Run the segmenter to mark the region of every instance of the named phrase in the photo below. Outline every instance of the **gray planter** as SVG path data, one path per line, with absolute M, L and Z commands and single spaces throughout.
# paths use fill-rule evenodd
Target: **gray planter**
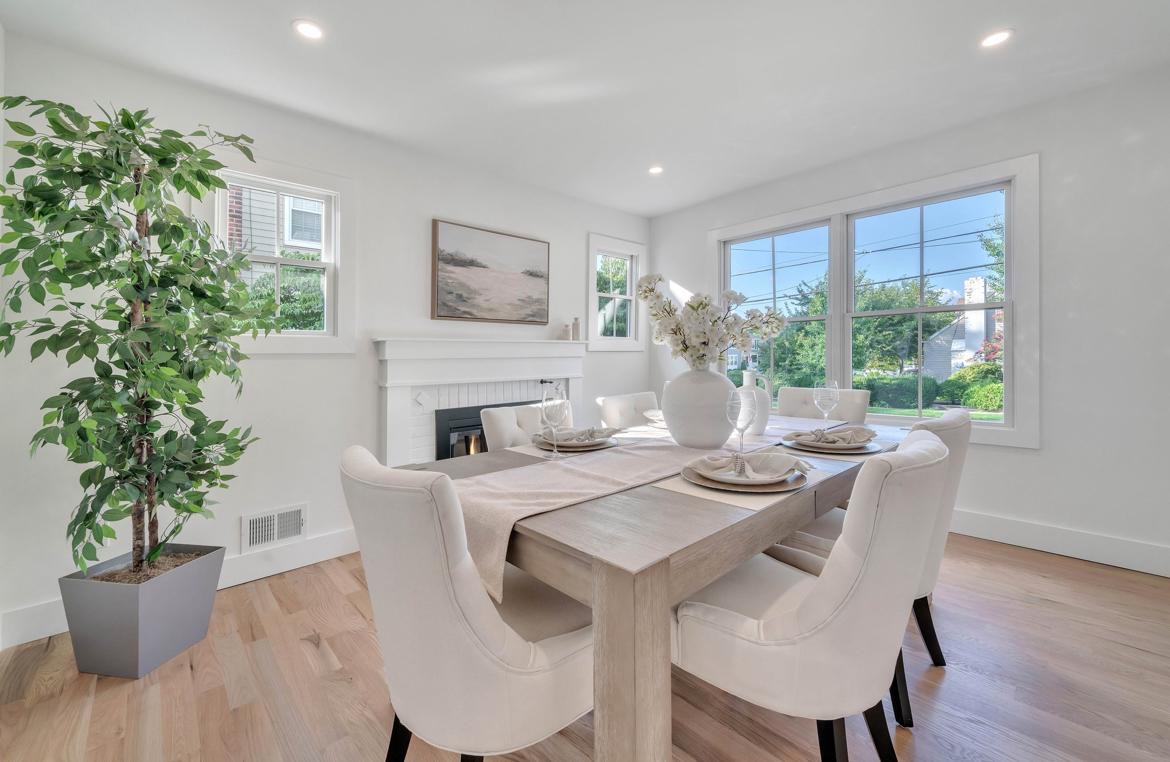
M 86 574 L 78 571 L 59 580 L 77 667 L 82 672 L 129 678 L 141 677 L 201 640 L 206 636 L 225 549 L 220 547 L 170 543 L 166 553 L 201 553 L 201 556 L 142 584 L 128 584 L 92 580 L 94 575 L 130 564 L 130 553 L 90 567 Z

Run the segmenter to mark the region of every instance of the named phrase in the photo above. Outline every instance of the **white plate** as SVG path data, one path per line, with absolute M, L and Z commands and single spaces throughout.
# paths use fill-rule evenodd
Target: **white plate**
M 644 417 L 653 423 L 664 423 L 664 417 L 662 412 L 659 408 L 643 411 Z
M 855 454 L 867 454 L 881 452 L 885 447 L 872 441 L 863 445 L 851 445 L 844 447 L 837 445 L 826 445 L 822 443 L 807 443 L 794 440 L 788 441 L 781 441 L 781 445 L 794 449 L 805 451 L 848 455 Z
M 757 485 L 772 484 L 789 478 L 799 471 L 794 467 L 782 474 L 770 475 L 757 475 L 756 477 L 738 476 L 729 470 L 713 474 L 691 468 L 697 473 L 707 479 L 727 484 L 748 485 Z
M 608 439 L 596 440 L 589 442 L 557 442 L 557 449 L 562 452 L 582 452 L 602 449 L 618 445 L 616 440 L 612 438 L 606 438 Z M 533 440 L 533 444 L 538 448 L 549 451 L 554 451 L 553 443 L 539 438 Z
M 808 479 L 804 474 L 799 472 L 782 481 L 766 484 L 729 484 L 710 479 L 688 466 L 683 469 L 680 474 L 683 479 L 698 485 L 718 490 L 738 492 L 775 493 L 795 490 L 807 485 Z

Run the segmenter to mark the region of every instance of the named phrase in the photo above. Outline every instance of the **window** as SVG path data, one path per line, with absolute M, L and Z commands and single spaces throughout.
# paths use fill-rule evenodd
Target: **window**
M 1039 260 L 1038 157 L 1028 156 L 712 231 L 711 238 L 722 253 L 723 284 L 746 295 L 745 309 L 773 306 L 790 321 L 783 334 L 769 342 L 756 341 L 746 356 L 729 351 L 726 372 L 738 384 L 744 369 L 753 368 L 771 377 L 774 386 L 810 386 L 820 379 L 835 379 L 842 387 L 867 388 L 871 395 L 870 414 L 876 422 L 895 423 L 940 416 L 955 406 L 969 410 L 976 424 L 975 443 L 1039 447 Z
M 224 171 L 228 189 L 219 193 L 219 235 L 232 250 L 247 252 L 251 266 L 243 275 L 254 302 L 271 301 L 277 305 L 279 327 L 282 333 L 333 335 L 335 252 L 333 237 L 336 193 L 274 180 Z
M 1007 186 L 849 217 L 851 302 L 850 315 L 852 387 L 870 389 L 872 413 L 918 417 L 937 417 L 954 405 L 969 408 L 974 420 L 1004 422 L 1003 347 L 1005 332 L 1005 219 Z
M 589 349 L 596 351 L 639 350 L 643 347 L 638 340 L 636 287 L 639 259 L 644 249 L 643 245 L 591 233 L 589 240 L 589 298 L 588 315 Z
M 809 227 L 771 234 L 730 243 L 727 248 L 728 287 L 744 294 L 747 300 L 736 310 L 743 313 L 751 309 L 774 308 L 790 321 L 783 333 L 768 342 L 754 337 L 751 351 L 746 357 L 733 347 L 727 354 L 727 373 L 737 385 L 742 384 L 742 371 L 749 368 L 761 371 L 772 380 L 773 394 L 782 386 L 811 387 L 826 375 L 826 321 L 828 314 L 829 224 L 823 223 Z

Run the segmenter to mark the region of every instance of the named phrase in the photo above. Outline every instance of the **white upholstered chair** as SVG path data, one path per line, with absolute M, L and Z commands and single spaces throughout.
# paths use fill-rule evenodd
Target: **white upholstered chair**
M 798 387 L 781 387 L 778 393 L 778 415 L 790 417 L 822 418 L 823 414 L 816 406 L 813 399 L 813 389 Z M 862 425 L 865 421 L 870 397 L 869 390 L 841 389 L 839 403 L 829 414 L 829 418 Z
M 502 605 L 492 602 L 468 552 L 461 508 L 451 480 L 442 473 L 384 468 L 365 448 L 349 447 L 342 456 L 341 479 L 359 543 L 395 714 L 387 760 L 403 761 L 413 732 L 436 747 L 460 753 L 465 761 L 505 753 L 534 744 L 564 728 L 592 708 L 593 643 L 590 610 L 512 566 L 507 568 Z
M 507 406 L 482 409 L 480 413 L 484 436 L 488 450 L 500 450 L 520 445 L 529 444 L 533 435 L 539 433 L 544 427 L 540 416 L 541 403 L 527 405 Z M 566 415 L 561 427 L 573 427 L 571 404 L 567 401 L 561 401 L 566 408 Z
M 898 451 L 868 458 L 856 479 L 844 531 L 817 577 L 763 555 L 756 556 L 678 606 L 673 646 L 675 662 L 681 668 L 745 700 L 780 713 L 817 720 L 822 759 L 844 759 L 844 717 L 863 712 L 881 760 L 896 759 L 882 708 L 882 698 L 891 681 L 900 652 L 901 641 L 932 536 L 934 511 L 946 476 L 947 448 L 931 432 L 912 432 Z
M 931 541 L 916 593 L 913 608 L 919 631 L 936 666 L 945 666 L 945 659 L 934 628 L 929 598 L 937 582 L 969 444 L 971 425 L 969 413 L 964 410 L 950 410 L 940 418 L 918 422 L 912 429 L 930 431 L 940 438 L 949 451 L 944 487 L 933 515 Z M 848 511 L 834 507 L 769 551 L 770 555 L 810 573 L 817 574 L 842 532 Z M 913 722 L 903 672 L 899 664 L 895 683 L 891 688 L 895 714 L 900 724 L 909 728 Z
M 603 397 L 598 397 L 596 401 L 600 409 L 602 425 L 608 427 L 627 428 L 635 426 L 648 424 L 649 420 L 644 416 L 644 412 L 658 408 L 657 397 L 653 391 L 641 392 Z

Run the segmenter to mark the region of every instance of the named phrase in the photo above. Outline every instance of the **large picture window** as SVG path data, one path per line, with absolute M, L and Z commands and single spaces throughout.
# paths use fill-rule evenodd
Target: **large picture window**
M 773 387 L 810 386 L 827 379 L 870 392 L 869 415 L 874 422 L 897 423 L 942 416 L 950 408 L 968 409 L 978 429 L 973 442 L 1038 447 L 1039 311 L 1038 159 L 1031 155 L 712 231 L 722 253 L 723 285 L 747 296 L 742 309 L 773 307 L 789 320 L 784 333 L 770 341 L 755 340 L 749 352 L 728 351 L 726 372 L 737 385 L 750 367 L 772 379 Z

